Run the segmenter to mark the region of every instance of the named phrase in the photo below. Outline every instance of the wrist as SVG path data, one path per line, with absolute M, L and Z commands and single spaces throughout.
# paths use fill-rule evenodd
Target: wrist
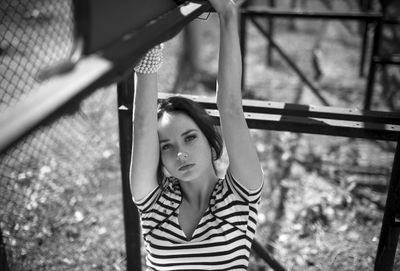
M 229 5 L 224 11 L 220 13 L 218 13 L 219 18 L 222 23 L 226 23 L 233 22 L 237 23 L 238 15 L 238 9 L 233 5 Z
M 154 47 L 145 54 L 139 62 L 134 68 L 134 71 L 138 74 L 146 74 L 157 73 L 157 72 L 160 68 L 162 64 L 163 52 L 162 54 L 163 46 L 162 44 L 161 44 Z

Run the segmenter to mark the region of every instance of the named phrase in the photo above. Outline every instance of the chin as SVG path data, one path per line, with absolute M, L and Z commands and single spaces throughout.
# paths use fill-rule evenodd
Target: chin
M 194 177 L 190 175 L 190 176 L 185 174 L 185 175 L 182 176 L 181 174 L 178 178 L 180 181 L 186 182 L 190 182 L 195 180 L 195 179 Z
M 176 175 L 179 176 L 178 179 L 184 182 L 190 182 L 196 180 L 199 176 L 192 171 L 189 171 L 187 172 L 182 173 Z

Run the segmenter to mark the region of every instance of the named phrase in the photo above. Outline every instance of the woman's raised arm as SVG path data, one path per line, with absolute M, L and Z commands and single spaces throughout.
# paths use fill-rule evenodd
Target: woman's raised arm
M 244 116 L 242 105 L 241 82 L 242 68 L 238 29 L 238 13 L 237 8 L 232 0 L 209 0 L 217 12 L 219 17 L 220 25 L 220 41 L 218 75 L 217 98 L 217 105 L 220 113 L 222 133 L 226 146 L 229 159 L 229 168 L 234 178 L 248 189 L 253 190 L 258 188 L 262 185 L 263 175 L 257 153 L 251 139 L 250 134 Z
M 132 196 L 136 201 L 142 199 L 154 189 L 158 186 L 157 177 L 157 172 L 159 160 L 159 142 L 157 130 L 157 88 L 158 81 L 156 72 L 146 73 L 140 71 L 136 73 L 136 79 L 135 94 L 133 108 L 133 136 L 131 162 L 130 177 L 130 183 Z

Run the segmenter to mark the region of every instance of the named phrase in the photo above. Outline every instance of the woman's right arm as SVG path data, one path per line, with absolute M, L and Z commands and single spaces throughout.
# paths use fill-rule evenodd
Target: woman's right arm
M 133 136 L 131 162 L 130 177 L 130 186 L 132 195 L 135 201 L 137 201 L 143 198 L 158 186 L 157 177 L 157 172 L 159 160 L 159 142 L 157 130 L 157 73 L 144 74 L 136 73 L 136 82 L 134 102 L 133 105 Z

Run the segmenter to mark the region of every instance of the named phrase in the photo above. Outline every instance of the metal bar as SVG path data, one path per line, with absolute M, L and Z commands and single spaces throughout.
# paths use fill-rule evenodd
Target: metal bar
M 138 31 L 127 33 L 118 41 L 106 48 L 100 53 L 82 57 L 72 69 L 65 73 L 59 74 L 40 86 L 33 94 L 22 102 L 0 115 L 0 153 L 5 152 L 25 136 L 42 125 L 46 125 L 61 115 L 71 111 L 82 100 L 101 87 L 117 81 L 127 73 L 144 52 L 153 46 L 170 38 L 179 32 L 182 27 L 212 7 L 209 3 L 197 4 L 187 2 L 149 23 Z
M 271 43 L 268 43 L 267 48 L 267 64 L 268 66 L 272 66 L 272 56 L 273 52 L 272 48 L 274 48 L 269 44 Z M 269 17 L 268 20 L 268 29 L 271 36 L 273 39 L 275 31 L 274 30 L 274 22 L 273 18 Z M 275 0 L 269 0 L 269 3 L 270 7 L 274 8 L 276 5 Z
M 252 250 L 261 258 L 275 271 L 286 271 L 286 269 L 275 259 L 271 256 L 268 252 L 258 241 L 254 239 L 252 245 Z
M 127 105 L 132 104 L 134 93 L 134 76 L 130 76 L 125 80 L 119 82 L 117 86 L 118 100 L 119 139 L 122 183 L 123 207 L 125 231 L 125 241 L 127 265 L 127 271 L 140 271 L 142 266 L 141 261 L 141 234 L 140 221 L 137 209 L 132 200 L 129 177 L 132 143 L 132 119 L 131 110 L 127 110 Z
M 396 25 L 396 26 L 400 24 L 400 18 L 385 18 L 387 19 L 383 19 L 383 24 Z
M 370 27 L 369 21 L 365 21 L 363 26 L 363 37 L 361 43 L 362 41 L 362 50 L 360 60 L 360 69 L 359 73 L 360 77 L 364 77 L 365 67 L 365 61 L 368 43 L 369 42 L 368 37 L 369 26 Z M 360 9 L 364 12 L 371 11 L 372 8 L 370 0 L 361 0 L 360 3 Z
M 311 19 L 318 19 L 341 20 L 355 20 L 374 21 L 382 19 L 382 14 L 379 12 L 331 12 L 317 11 L 295 10 L 281 10 L 258 6 L 259 7 L 252 6 L 243 10 L 242 12 L 249 16 L 256 17 L 260 16 L 283 17 L 288 18 Z
M 267 38 L 270 43 L 276 50 L 281 56 L 283 58 L 302 80 L 311 90 L 319 99 L 324 105 L 329 105 L 329 104 L 325 98 L 319 93 L 319 91 L 312 83 L 302 72 L 297 66 L 290 58 L 280 47 L 272 38 L 268 32 L 253 18 L 251 16 L 251 19 L 250 19 L 259 31 Z
M 177 3 L 171 0 L 148 0 L 144 1 L 136 0 L 115 0 L 111 1 L 107 0 L 73 0 L 75 26 L 74 29 L 76 34 L 84 39 L 83 48 L 84 54 L 89 54 L 97 52 L 107 47 L 112 43 L 119 40 L 126 33 L 138 30 L 146 25 L 146 23 L 170 11 L 177 7 Z
M 375 23 L 374 36 L 372 45 L 372 49 L 370 63 L 369 67 L 368 78 L 366 86 L 366 91 L 364 99 L 364 109 L 368 111 L 371 107 L 373 92 L 374 85 L 375 81 L 375 77 L 377 66 L 375 62 L 373 61 L 373 57 L 377 56 L 379 55 L 380 45 L 380 41 L 381 35 L 382 25 L 380 21 L 379 21 Z
M 360 58 L 359 75 L 360 77 L 364 77 L 365 62 L 367 47 L 368 39 L 368 35 L 369 23 L 367 22 L 365 22 L 363 26 L 363 36 L 361 42 L 361 53 Z
M 56 77 L 44 84 L 30 96 L 12 108 L 0 115 L 0 153 L 10 147 L 23 137 L 41 125 L 46 124 L 54 119 L 55 114 L 63 114 L 77 107 L 72 104 L 77 104 L 83 96 L 91 93 L 88 89 L 93 90 L 99 86 L 95 81 L 101 78 L 112 69 L 112 64 L 107 60 L 97 56 L 89 56 L 78 63 L 72 71 L 67 74 Z
M 374 55 L 373 60 L 376 64 L 387 65 L 400 65 L 400 55 L 391 55 L 393 56 L 383 57 L 375 56 Z
M 393 141 L 397 141 L 400 133 L 400 125 L 380 125 L 348 121 L 331 120 L 325 119 L 292 116 L 255 113 L 245 113 L 247 124 L 250 129 L 255 129 L 281 131 L 286 131 L 298 133 L 306 133 L 324 135 L 358 138 Z M 217 110 L 207 110 L 208 114 L 214 119 L 215 124 L 219 124 L 219 114 Z
M 374 271 L 388 271 L 392 270 L 398 241 L 399 239 L 400 227 L 395 223 L 396 211 L 396 203 L 398 203 L 398 199 L 399 195 L 396 195 L 396 191 L 398 191 L 400 184 L 400 139 L 398 139 L 397 144 L 396 150 L 393 163 L 391 176 L 389 186 L 385 208 L 381 231 L 379 241 L 375 262 Z
M 366 52 L 367 51 L 368 35 L 369 23 L 370 22 L 366 21 L 363 24 L 363 36 L 361 41 L 362 51 L 361 49 L 360 63 L 359 77 L 364 77 Z M 371 7 L 370 2 L 369 0 L 361 0 L 360 3 L 360 8 L 363 12 L 370 11 Z
M 339 120 L 370 123 L 381 124 L 391 124 L 400 125 L 400 112 L 370 111 L 360 110 L 356 108 L 348 108 L 307 105 L 296 104 L 259 100 L 255 100 L 243 99 L 242 101 L 244 113 L 260 113 L 281 115 L 288 116 L 306 117 L 315 118 Z M 215 97 L 201 96 L 185 94 L 184 96 L 197 102 L 207 109 L 217 109 Z M 161 93 L 158 95 L 160 99 L 164 99 L 172 95 L 171 93 Z

